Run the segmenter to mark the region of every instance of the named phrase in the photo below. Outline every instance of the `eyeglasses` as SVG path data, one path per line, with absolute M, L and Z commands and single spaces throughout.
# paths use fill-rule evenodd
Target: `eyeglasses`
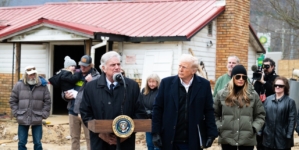
M 234 76 L 236 80 L 242 79 L 241 78 L 241 76 L 243 80 L 247 80 L 247 76 L 245 75 L 236 75 Z
M 34 67 L 33 68 L 29 68 L 25 70 L 27 71 L 31 71 L 37 69 Z
M 277 87 L 280 88 L 284 88 L 286 86 L 284 85 L 274 84 L 274 87 L 277 88 Z
M 263 64 L 263 68 L 266 69 L 270 68 L 270 65 L 268 64 Z

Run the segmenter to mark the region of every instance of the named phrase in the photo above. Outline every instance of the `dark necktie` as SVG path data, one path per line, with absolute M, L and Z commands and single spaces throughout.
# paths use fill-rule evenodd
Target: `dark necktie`
M 110 84 L 110 90 L 112 94 L 113 92 L 114 88 L 113 90 L 114 87 L 114 84 Z

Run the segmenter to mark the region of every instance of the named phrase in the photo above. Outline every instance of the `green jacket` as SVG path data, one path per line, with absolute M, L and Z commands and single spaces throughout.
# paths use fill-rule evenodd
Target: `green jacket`
M 254 127 L 255 131 L 260 131 L 264 123 L 265 117 L 265 111 L 262 103 L 260 100 L 258 95 L 253 88 L 252 84 L 248 84 L 248 89 L 250 102 L 250 106 L 248 108 L 245 104 L 242 109 L 235 105 L 231 107 L 225 104 L 225 100 L 229 93 L 228 87 L 227 86 L 223 89 L 219 91 L 215 98 L 214 102 L 214 106 L 215 116 L 217 128 L 219 132 L 219 137 L 218 142 L 221 144 L 228 144 L 234 146 L 253 146 L 257 144 L 256 139 L 256 135 L 253 129 Z
M 232 79 L 231 78 L 226 72 L 224 75 L 220 76 L 217 80 L 215 84 L 213 95 L 213 97 L 214 99 L 217 94 L 218 92 L 219 91 L 224 88 L 227 83 L 230 83 L 228 82 Z

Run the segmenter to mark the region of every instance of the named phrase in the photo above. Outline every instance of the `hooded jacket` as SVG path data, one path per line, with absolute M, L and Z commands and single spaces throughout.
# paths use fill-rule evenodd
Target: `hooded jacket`
M 262 103 L 260 100 L 258 94 L 254 90 L 252 85 L 248 83 L 248 90 L 249 94 L 248 96 L 250 100 L 250 105 L 247 107 L 245 104 L 241 109 L 238 105 L 230 106 L 225 105 L 225 99 L 228 97 L 229 93 L 228 85 L 223 89 L 218 92 L 215 98 L 214 103 L 215 117 L 219 135 L 218 143 L 223 144 L 228 144 L 232 146 L 252 146 L 256 145 L 255 131 L 259 131 L 262 127 L 264 123 L 265 115 L 265 111 Z
M 48 118 L 50 112 L 51 106 L 51 100 L 49 91 L 47 86 L 47 82 L 44 78 L 40 77 L 39 76 L 38 82 L 31 90 L 29 85 L 24 83 L 22 79 L 18 82 L 17 82 L 13 89 L 10 97 L 10 101 L 9 101 L 13 115 L 13 116 L 17 118 L 17 122 L 21 125 L 41 125 L 42 123 L 42 119 L 44 119 Z

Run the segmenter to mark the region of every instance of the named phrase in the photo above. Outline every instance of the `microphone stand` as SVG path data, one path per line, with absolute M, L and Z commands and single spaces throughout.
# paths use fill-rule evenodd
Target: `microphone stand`
M 120 75 L 124 85 L 124 96 L 121 106 L 121 114 L 123 115 L 124 114 L 123 110 L 123 106 L 126 98 L 126 83 L 124 78 L 121 73 Z M 121 150 L 120 143 L 120 139 L 121 138 L 117 137 L 117 143 L 116 150 Z

